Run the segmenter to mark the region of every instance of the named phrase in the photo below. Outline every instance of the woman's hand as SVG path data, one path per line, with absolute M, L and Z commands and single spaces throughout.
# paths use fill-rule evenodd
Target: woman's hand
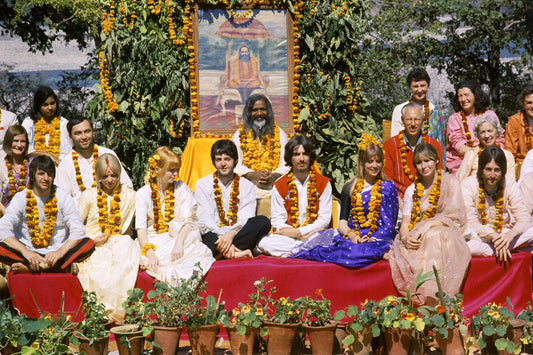
M 173 249 L 171 253 L 171 261 L 175 261 L 183 257 L 184 251 L 183 247 L 184 241 L 182 238 L 176 238 Z
M 109 231 L 106 231 L 106 233 L 101 233 L 94 238 L 93 240 L 95 244 L 95 246 L 100 246 L 106 243 L 109 238 Z
M 159 267 L 159 260 L 155 253 L 155 251 L 151 249 L 150 249 L 146 252 L 146 256 L 148 260 L 148 262 L 146 266 L 148 270 L 154 273 L 156 273 Z

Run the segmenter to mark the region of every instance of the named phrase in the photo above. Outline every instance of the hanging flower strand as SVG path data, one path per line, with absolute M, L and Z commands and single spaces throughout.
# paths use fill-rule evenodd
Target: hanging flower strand
M 303 7 L 303 1 L 299 0 L 294 3 L 294 22 L 293 26 L 294 54 L 294 67 L 293 90 L 293 96 L 292 100 L 293 110 L 293 126 L 296 133 L 300 131 L 301 127 L 298 121 L 298 118 L 300 113 L 299 100 L 300 70 L 300 58 L 299 33 L 298 26 L 299 20 L 304 16 L 301 14 L 301 10 Z
M 104 58 L 103 51 L 100 51 L 99 56 L 100 71 L 101 89 L 104 95 L 104 97 L 108 107 L 109 113 L 112 114 L 118 111 L 118 104 L 109 86 L 109 74 L 107 62 L 107 58 Z

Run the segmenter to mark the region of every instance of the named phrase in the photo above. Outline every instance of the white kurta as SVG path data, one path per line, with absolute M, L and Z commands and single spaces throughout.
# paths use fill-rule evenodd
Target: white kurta
M 174 209 L 174 218 L 169 224 L 169 232 L 163 233 L 158 233 L 154 230 L 153 207 L 150 185 L 146 185 L 137 191 L 136 200 L 136 229 L 146 229 L 148 241 L 156 246 L 155 254 L 159 260 L 159 270 L 155 273 L 147 272 L 159 280 L 168 282 L 172 284 L 177 284 L 181 278 L 189 279 L 196 269 L 195 264 L 199 263 L 203 273 L 207 272 L 215 260 L 210 250 L 201 240 L 200 228 L 197 222 L 196 212 L 197 206 L 196 201 L 192 192 L 183 181 L 176 181 L 174 185 L 175 204 Z M 171 254 L 178 234 L 184 227 L 190 231 L 184 241 L 183 249 L 183 255 L 179 260 L 171 261 Z M 164 216 L 164 196 L 161 196 L 161 212 Z M 146 264 L 148 259 L 141 255 L 141 265 Z
M 6 131 L 9 127 L 15 124 L 18 124 L 17 115 L 9 111 L 2 109 L 0 109 L 0 148 L 3 144 L 3 143 Z
M 60 116 L 60 135 L 59 158 L 60 160 L 64 159 L 72 150 L 72 142 L 70 139 L 67 128 L 68 120 Z M 22 122 L 22 126 L 27 130 L 29 140 L 28 145 L 28 153 L 32 153 L 35 149 L 35 122 L 30 118 L 32 117 L 28 117 Z M 48 133 L 45 138 L 47 144 L 48 144 L 49 136 Z
M 98 301 L 104 304 L 109 318 L 119 322 L 124 319 L 125 313 L 122 304 L 127 297 L 127 291 L 135 286 L 140 260 L 140 249 L 138 243 L 131 238 L 131 225 L 135 210 L 135 191 L 126 185 L 122 185 L 120 196 L 120 234 L 110 236 L 106 243 L 95 247 L 94 251 L 89 258 L 78 264 L 79 270 L 78 277 L 84 290 L 89 292 L 95 291 L 98 297 Z M 91 188 L 83 191 L 79 206 L 80 214 L 85 223 L 87 236 L 94 239 L 102 234 L 99 223 L 99 214 L 97 204 L 97 188 Z M 108 195 L 108 211 L 109 204 L 113 197 Z

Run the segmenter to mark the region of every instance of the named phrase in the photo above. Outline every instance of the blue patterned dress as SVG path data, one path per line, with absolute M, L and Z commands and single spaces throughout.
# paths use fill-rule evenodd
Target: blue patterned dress
M 389 249 L 396 234 L 395 228 L 398 212 L 398 195 L 396 187 L 392 181 L 382 181 L 382 195 L 377 228 L 371 235 L 371 240 L 361 244 L 356 244 L 342 236 L 337 229 L 329 229 L 315 234 L 293 249 L 291 257 L 310 260 L 335 263 L 350 268 L 361 268 L 380 260 Z M 340 220 L 347 220 L 350 229 L 358 229 L 358 224 L 351 215 L 351 207 L 350 184 L 346 184 L 341 194 L 341 209 Z M 371 186 L 367 186 L 361 193 L 365 215 L 368 215 Z M 369 228 L 359 229 L 360 234 L 364 236 L 368 233 Z

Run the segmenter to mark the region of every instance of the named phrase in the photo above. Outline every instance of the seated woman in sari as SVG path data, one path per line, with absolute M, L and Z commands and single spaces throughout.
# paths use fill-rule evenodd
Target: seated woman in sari
M 500 261 L 507 262 L 511 256 L 511 251 L 529 247 L 533 244 L 533 230 L 531 223 L 531 216 L 522 197 L 522 193 L 516 182 L 506 177 L 507 164 L 504 152 L 499 147 L 487 147 L 479 157 L 479 167 L 477 175 L 473 175 L 463 180 L 462 187 L 464 202 L 468 218 L 467 224 L 469 237 L 468 245 L 473 256 L 496 256 Z
M 453 295 L 460 291 L 470 260 L 470 253 L 463 235 L 466 218 L 461 192 L 460 181 L 454 176 L 436 169 L 439 162 L 438 154 L 434 147 L 426 143 L 422 143 L 416 146 L 413 157 L 413 162 L 417 171 L 415 182 L 407 188 L 404 199 L 402 220 L 400 230 L 400 238 L 395 238 L 390 255 L 390 265 L 395 286 L 400 294 L 406 295 L 408 288 L 411 293 L 415 292 L 414 280 L 419 271 L 426 273 L 433 271 L 433 266 L 436 266 L 443 289 L 448 295 Z M 417 303 L 425 304 L 433 299 L 438 290 L 434 279 L 423 284 L 418 290 L 418 296 Z
M 358 268 L 366 266 L 383 258 L 388 251 L 396 233 L 395 226 L 398 213 L 398 196 L 396 187 L 393 182 L 386 180 L 383 174 L 383 153 L 380 143 L 373 137 L 363 134 L 363 140 L 359 145 L 359 152 L 357 176 L 344 185 L 341 195 L 341 208 L 339 228 L 322 231 L 312 236 L 293 250 L 292 257 L 310 260 L 330 262 L 352 268 Z
M 78 276 L 83 289 L 90 292 L 95 291 L 100 302 L 105 305 L 109 318 L 119 322 L 124 319 L 125 313 L 122 304 L 127 297 L 127 291 L 135 286 L 140 258 L 140 250 L 138 244 L 131 238 L 132 230 L 132 222 L 135 210 L 135 191 L 126 185 L 120 184 L 121 165 L 118 159 L 112 154 L 102 154 L 95 163 L 95 173 L 97 186 L 86 190 L 82 193 L 79 204 L 79 212 L 85 224 L 87 236 L 93 239 L 96 247 L 90 257 L 78 264 L 79 271 Z

